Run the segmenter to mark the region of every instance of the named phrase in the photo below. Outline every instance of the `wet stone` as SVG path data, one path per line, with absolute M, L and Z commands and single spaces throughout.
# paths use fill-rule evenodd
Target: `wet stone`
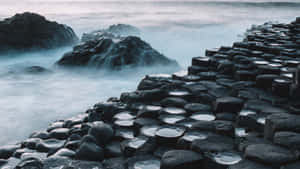
M 158 129 L 155 134 L 156 135 L 156 139 L 159 145 L 171 146 L 175 144 L 176 144 L 177 140 L 184 134 L 185 130 L 183 127 L 171 126 L 165 126 Z
M 272 87 L 272 92 L 273 92 L 278 95 L 284 97 L 288 97 L 290 93 L 290 87 L 292 83 L 292 81 L 287 79 L 281 78 L 277 78 L 273 80 Z
M 187 113 L 184 109 L 180 108 L 172 107 L 165 107 L 167 108 L 163 108 L 160 112 L 160 114 L 164 114 L 175 115 L 183 115 Z
M 184 107 L 185 110 L 189 113 L 201 112 L 206 111 L 210 111 L 211 109 L 210 105 L 203 104 L 197 103 L 188 103 L 190 104 L 186 104 Z
M 50 137 L 52 138 L 64 140 L 64 139 L 68 138 L 69 134 L 69 131 L 71 131 L 67 128 L 58 128 L 51 130 L 51 132 L 49 134 Z
M 160 126 L 156 125 L 145 125 L 147 126 L 143 126 L 140 130 L 140 134 L 148 137 L 154 137 L 156 132 Z
M 55 156 L 67 157 L 71 158 L 75 157 L 75 152 L 71 150 L 66 148 L 61 148 L 63 149 L 60 149 L 55 153 L 52 155 Z
M 206 67 L 210 66 L 210 58 L 208 57 L 196 57 L 192 59 L 192 65 L 197 66 L 202 66 Z
M 185 119 L 185 117 L 181 115 L 160 115 L 159 118 L 163 123 L 168 124 L 175 124 L 180 121 Z
M 90 142 L 83 142 L 80 146 L 76 153 L 75 157 L 78 159 L 92 161 L 102 161 L 104 157 L 104 153 L 102 148 L 97 145 L 96 143 Z
M 44 140 L 36 144 L 36 150 L 42 152 L 47 152 L 55 150 L 62 147 L 63 146 L 65 141 L 61 140 L 53 139 L 46 139 L 48 140 Z
M 136 137 L 132 139 L 124 141 L 121 144 L 121 150 L 124 156 L 127 157 L 133 156 L 136 155 L 148 154 L 152 152 L 154 149 L 155 144 L 148 139 L 147 137 L 141 136 L 140 137 Z
M 152 156 L 148 155 L 144 156 L 135 156 L 127 160 L 127 168 L 130 169 L 160 169 L 160 160 Z
M 121 129 L 116 129 L 115 133 L 115 137 L 121 139 L 121 140 L 126 139 L 130 139 L 134 138 L 134 131 L 130 129 L 125 129 L 119 128 Z
M 120 142 L 118 141 L 113 141 L 109 143 L 105 146 L 104 151 L 105 158 L 119 157 L 123 155 L 122 154 L 120 146 Z
M 291 151 L 287 149 L 277 146 L 269 144 L 253 144 L 255 145 L 250 145 L 246 148 L 245 153 L 245 157 L 248 159 L 252 159 L 259 162 L 274 166 L 276 166 L 284 164 L 288 162 L 294 161 L 299 157 Z
M 187 132 L 179 139 L 177 143 L 177 147 L 183 149 L 189 149 L 191 145 L 194 140 L 203 140 L 207 138 L 209 134 L 210 133 L 195 131 L 191 131 Z
M 184 99 L 177 97 L 168 97 L 166 98 L 161 101 L 161 105 L 167 107 L 184 107 L 185 104 L 187 104 L 187 101 Z
M 128 120 L 118 120 L 114 121 L 115 128 L 116 127 L 121 127 L 122 128 L 124 127 L 127 128 L 125 127 L 129 128 L 133 127 L 134 123 L 134 120 L 132 119 Z
M 114 134 L 114 131 L 111 126 L 107 124 L 101 123 L 102 124 L 98 124 L 91 127 L 88 132 L 89 134 L 90 135 L 94 137 L 99 145 L 104 145 L 109 142 L 112 138 Z
M 191 150 L 201 153 L 206 152 L 217 152 L 232 151 L 234 148 L 234 142 L 231 138 L 223 136 L 209 136 L 209 137 L 203 140 L 194 140 L 191 146 Z
M 237 113 L 238 112 L 242 109 L 244 102 L 243 100 L 238 98 L 232 97 L 225 97 L 221 98 L 218 98 L 214 103 L 214 104 L 213 108 L 216 113 L 225 112 Z
M 0 147 L 0 159 L 6 159 L 10 158 L 17 149 L 20 148 L 20 145 L 6 145 L 8 146 L 4 146 Z
M 194 114 L 189 117 L 192 119 L 198 121 L 213 121 L 217 118 L 211 113 L 207 113 L 203 112 L 204 113 L 192 113 Z
M 280 131 L 282 132 L 276 132 L 274 136 L 273 142 L 278 145 L 286 147 L 290 149 L 299 149 L 300 151 L 300 135 L 299 133 L 284 131 Z
M 106 159 L 104 160 L 103 165 L 105 169 L 125 169 L 124 162 L 125 164 L 125 160 L 121 157 L 115 157 L 117 158 L 112 158 Z
M 192 151 L 184 150 L 170 150 L 172 151 L 167 151 L 162 157 L 160 168 L 161 169 L 195 169 L 202 168 L 203 162 L 203 158 L 201 154 Z
M 272 87 L 273 80 L 279 77 L 278 75 L 274 74 L 265 74 L 261 75 L 258 75 L 256 78 L 256 86 L 260 88 L 267 89 L 271 89 Z
M 225 151 L 225 152 L 212 153 L 208 153 L 205 155 L 208 159 L 208 160 L 204 162 L 206 163 L 205 166 L 206 168 L 223 169 L 228 169 L 229 166 L 239 163 L 242 159 L 242 158 L 237 152 L 229 151 L 230 152 Z
M 29 158 L 22 160 L 16 167 L 16 169 L 43 169 L 43 165 L 44 166 L 41 160 L 34 158 Z
M 159 111 L 163 108 L 160 106 L 146 105 L 148 106 L 146 106 L 142 109 L 139 112 L 138 110 L 137 116 L 140 117 L 144 117 L 155 118 L 159 115 Z
M 243 160 L 238 163 L 230 166 L 229 167 L 228 169 L 273 169 L 273 168 L 263 164 L 258 163 L 253 161 L 247 160 Z
M 131 112 L 119 112 L 121 113 L 117 113 L 113 118 L 116 120 L 130 120 L 136 117 L 134 116 L 133 116 Z

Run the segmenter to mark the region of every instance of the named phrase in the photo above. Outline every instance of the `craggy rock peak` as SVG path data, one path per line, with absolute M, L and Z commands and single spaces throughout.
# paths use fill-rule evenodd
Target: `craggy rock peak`
M 69 169 L 215 169 L 299 169 L 300 163 L 300 104 L 299 95 L 300 85 L 299 81 L 300 71 L 299 65 L 300 27 L 300 17 L 294 22 L 287 24 L 266 24 L 249 30 L 244 40 L 231 46 L 206 51 L 206 56 L 192 58 L 192 64 L 188 70 L 171 74 L 147 75 L 138 86 L 137 91 L 122 93 L 120 98 L 111 98 L 105 102 L 98 103 L 84 113 L 72 118 L 55 122 L 49 126 L 47 130 L 34 133 L 27 139 L 19 144 L 0 148 L 0 167 L 23 169 L 27 168 L 44 169 L 58 168 Z
M 140 30 L 137 28 L 133 26 L 125 24 L 119 24 L 115 25 L 111 25 L 109 28 L 101 30 L 94 31 L 90 33 L 84 33 L 82 36 L 82 42 L 85 42 L 89 40 L 101 39 L 102 37 L 109 36 L 107 37 L 116 36 L 120 37 L 135 36 L 139 36 L 140 34 Z
M 118 38 L 117 37 L 111 38 L 104 38 L 91 40 L 79 45 L 74 47 L 72 52 L 66 53 L 57 63 L 62 66 L 76 66 L 101 68 L 105 68 L 115 70 L 120 69 L 126 67 L 151 66 L 155 65 L 174 66 L 178 66 L 177 62 L 173 60 L 169 59 L 154 49 L 147 43 L 137 37 L 131 36 L 126 37 Z
M 75 44 L 78 40 L 78 39 L 73 30 L 69 27 L 65 25 L 59 24 L 56 22 L 49 21 L 44 17 L 40 15 L 33 13 L 25 12 L 27 13 L 17 14 L 10 18 L 0 21 L 0 53 L 8 51 L 23 51 L 43 49 L 50 49 L 56 47 L 58 47 Z

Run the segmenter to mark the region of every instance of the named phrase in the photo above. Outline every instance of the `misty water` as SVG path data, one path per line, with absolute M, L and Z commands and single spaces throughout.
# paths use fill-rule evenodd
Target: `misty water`
M 28 11 L 40 13 L 48 18 L 71 26 L 80 37 L 84 32 L 105 28 L 112 24 L 123 23 L 136 26 L 142 30 L 141 38 L 149 43 L 156 49 L 170 58 L 177 60 L 183 69 L 189 65 L 192 57 L 204 55 L 205 49 L 217 47 L 221 45 L 230 45 L 241 38 L 245 30 L 253 24 L 261 24 L 268 21 L 291 22 L 296 16 L 300 16 L 300 4 L 298 0 L 280 1 L 254 0 L 244 1 L 233 0 L 195 1 L 160 1 L 156 0 L 148 1 L 135 1 L 67 0 L 25 0 L 11 1 L 1 0 L 0 11 L 0 19 L 12 16 L 16 13 Z M 84 111 L 98 102 L 113 96 L 119 96 L 121 92 L 135 90 L 140 79 L 146 74 L 164 72 L 168 74 L 176 70 L 170 69 L 155 68 L 132 70 L 125 70 L 121 72 L 113 72 L 75 69 L 69 70 L 58 69 L 54 64 L 65 52 L 71 50 L 71 46 L 49 51 L 0 56 L 0 136 L 0 143 L 5 144 L 19 141 L 27 137 L 34 131 L 45 129 L 52 121 L 71 117 Z M 23 73 L 22 68 L 33 65 L 42 66 L 52 70 L 52 73 L 35 75 Z

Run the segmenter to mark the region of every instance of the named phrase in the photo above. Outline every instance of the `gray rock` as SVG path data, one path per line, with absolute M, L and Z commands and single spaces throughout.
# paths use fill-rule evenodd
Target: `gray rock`
M 81 144 L 77 151 L 75 156 L 76 156 L 77 159 L 92 161 L 102 161 L 104 157 L 104 153 L 103 149 L 96 144 L 97 143 L 89 142 L 85 142 Z
M 96 143 L 100 145 L 104 145 L 109 142 L 112 138 L 114 134 L 114 131 L 110 125 L 103 123 L 101 124 L 95 125 L 90 128 L 88 133 L 96 139 Z
M 274 136 L 273 141 L 274 143 L 279 145 L 284 146 L 291 149 L 300 149 L 300 135 L 299 133 L 284 131 L 280 132 L 276 132 Z
M 197 169 L 202 168 L 203 164 L 203 158 L 201 154 L 192 151 L 184 150 L 170 150 L 172 151 L 167 151 L 163 156 L 161 161 L 161 165 L 160 168 L 163 169 Z

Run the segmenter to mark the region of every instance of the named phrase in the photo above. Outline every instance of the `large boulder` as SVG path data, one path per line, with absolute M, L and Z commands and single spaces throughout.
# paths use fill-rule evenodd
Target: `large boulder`
M 126 37 L 115 37 L 111 38 L 109 37 L 105 37 L 98 39 L 88 41 L 73 48 L 73 51 L 66 53 L 57 63 L 58 65 L 65 66 L 79 66 L 83 67 L 87 66 L 97 68 L 120 69 L 126 67 L 149 66 L 157 65 L 170 66 L 178 66 L 177 62 L 168 58 L 161 54 L 150 46 L 150 45 L 139 38 L 134 36 L 130 36 Z
M 65 25 L 55 22 L 49 21 L 44 17 L 40 15 L 33 13 L 25 12 L 27 13 L 17 14 L 12 17 L 0 21 L 0 53 L 11 51 L 25 51 L 37 49 L 50 49 L 55 47 L 59 47 L 73 44 L 78 41 L 78 39 L 73 30 L 69 27 Z
M 118 24 L 116 25 L 112 25 L 108 27 L 110 28 L 99 30 L 98 30 L 88 33 L 84 33 L 82 36 L 81 41 L 84 42 L 91 40 L 99 39 L 106 36 L 117 36 L 121 37 L 132 36 L 139 36 L 140 34 L 140 30 L 137 28 L 131 25 L 123 24 Z

